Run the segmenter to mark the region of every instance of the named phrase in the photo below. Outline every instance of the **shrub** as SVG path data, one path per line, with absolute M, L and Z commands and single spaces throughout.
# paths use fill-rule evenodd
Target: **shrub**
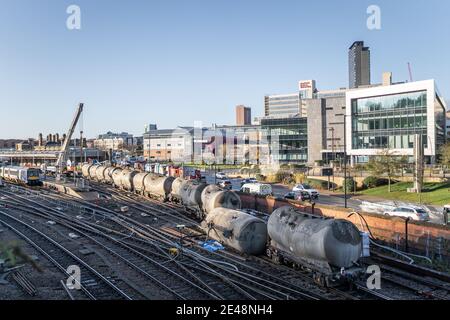
M 313 179 L 308 179 L 303 183 L 310 185 L 312 188 L 317 189 L 326 190 L 328 186 L 328 182 L 326 181 L 319 180 Z
M 294 173 L 294 178 L 293 178 L 295 182 L 296 183 L 303 183 L 305 181 L 306 177 L 307 176 L 303 173 L 296 173 L 295 175 Z
M 255 178 L 259 181 L 265 181 L 266 179 L 266 177 L 264 175 L 260 174 L 256 174 Z
M 372 188 L 380 186 L 387 185 L 388 183 L 388 179 L 384 178 L 380 178 L 373 176 L 367 176 L 363 181 L 363 187 L 366 188 Z
M 352 192 L 354 191 L 356 187 L 356 183 L 354 179 L 351 177 L 347 177 L 344 182 L 343 185 L 344 190 L 347 190 L 347 192 Z

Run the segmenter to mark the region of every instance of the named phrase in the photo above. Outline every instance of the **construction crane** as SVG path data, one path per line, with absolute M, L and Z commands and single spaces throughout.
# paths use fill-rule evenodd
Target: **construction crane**
M 81 114 L 83 110 L 83 103 L 80 103 L 77 109 L 71 124 L 68 130 L 67 134 L 60 152 L 56 163 L 56 167 L 58 171 L 58 175 L 63 173 L 63 167 L 67 157 L 67 152 L 69 148 L 70 144 L 71 138 L 74 132 L 79 119 Z
M 410 82 L 413 82 L 412 71 L 411 70 L 411 66 L 409 62 L 408 63 L 408 68 L 409 74 Z

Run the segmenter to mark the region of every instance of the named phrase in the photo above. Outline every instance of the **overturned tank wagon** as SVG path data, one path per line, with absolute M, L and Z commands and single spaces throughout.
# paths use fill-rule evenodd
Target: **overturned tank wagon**
M 144 181 L 145 177 L 150 173 L 142 172 L 141 173 L 137 173 L 133 178 L 133 184 L 134 190 L 136 193 L 143 194 L 144 192 Z
M 82 174 L 83 177 L 85 178 L 89 178 L 89 170 L 91 166 L 94 166 L 91 164 L 83 164 L 81 168 Z
M 237 210 L 241 209 L 241 201 L 239 196 L 233 191 L 229 190 L 225 190 L 215 185 L 208 185 L 203 191 L 201 196 L 203 209 L 208 215 L 213 209 L 220 207 Z
M 89 179 L 92 180 L 96 180 L 97 178 L 97 173 L 96 175 L 97 168 L 101 165 L 95 164 L 90 167 L 89 168 Z
M 108 167 L 103 165 L 101 165 L 96 168 L 96 180 L 100 182 L 104 182 L 105 180 L 105 173 Z
M 172 189 L 172 185 L 175 179 L 174 177 L 168 177 L 152 173 L 150 173 L 145 177 L 144 182 L 144 191 L 147 196 L 161 200 L 166 201 L 171 193 Z
M 124 190 L 132 191 L 134 187 L 133 186 L 133 180 L 134 176 L 139 172 L 137 171 L 128 169 L 124 169 L 121 173 L 122 174 L 121 179 L 121 188 L 126 189 Z
M 267 240 L 267 224 L 262 220 L 244 212 L 225 208 L 215 208 L 207 215 L 201 225 L 203 229 L 207 232 L 208 236 L 242 253 L 250 255 L 259 255 L 265 252 Z
M 287 206 L 276 209 L 270 216 L 268 222 L 268 234 L 271 240 L 268 253 L 275 261 L 287 260 L 308 268 L 316 272 L 315 280 L 323 284 L 329 284 L 330 280 L 336 280 L 347 276 L 352 277 L 362 271 L 360 267 L 357 267 L 357 263 L 361 256 L 362 246 L 362 238 L 359 231 L 354 224 L 346 220 L 324 218 L 300 212 L 292 207 Z
M 122 187 L 122 173 L 123 169 L 121 168 L 116 168 L 116 170 L 113 170 L 111 174 L 114 186 L 120 188 Z

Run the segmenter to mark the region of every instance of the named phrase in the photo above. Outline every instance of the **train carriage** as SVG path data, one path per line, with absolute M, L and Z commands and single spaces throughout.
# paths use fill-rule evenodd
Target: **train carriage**
M 0 176 L 7 181 L 10 181 L 16 183 L 32 186 L 37 186 L 42 184 L 40 176 L 40 170 L 35 168 L 31 168 L 15 166 L 0 167 Z

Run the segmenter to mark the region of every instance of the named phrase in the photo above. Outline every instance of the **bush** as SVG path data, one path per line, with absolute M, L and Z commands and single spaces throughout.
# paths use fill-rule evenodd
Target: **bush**
M 326 190 L 328 187 L 328 183 L 327 181 L 312 179 L 307 179 L 304 183 L 309 185 L 313 188 L 315 189 Z M 332 185 L 331 181 L 330 184 L 331 185 Z
M 297 183 L 303 183 L 305 181 L 306 177 L 307 176 L 303 173 L 295 173 L 293 178 L 296 184 Z
M 265 181 L 266 179 L 266 177 L 264 175 L 260 174 L 256 174 L 255 178 L 259 181 Z
M 356 184 L 355 180 L 351 177 L 347 177 L 344 182 L 343 185 L 343 190 L 347 190 L 347 192 L 353 192 L 356 188 Z
M 385 185 L 389 184 L 388 183 L 388 179 L 375 177 L 376 176 L 368 176 L 370 177 L 366 177 L 363 181 L 363 187 L 366 188 L 373 188 Z

